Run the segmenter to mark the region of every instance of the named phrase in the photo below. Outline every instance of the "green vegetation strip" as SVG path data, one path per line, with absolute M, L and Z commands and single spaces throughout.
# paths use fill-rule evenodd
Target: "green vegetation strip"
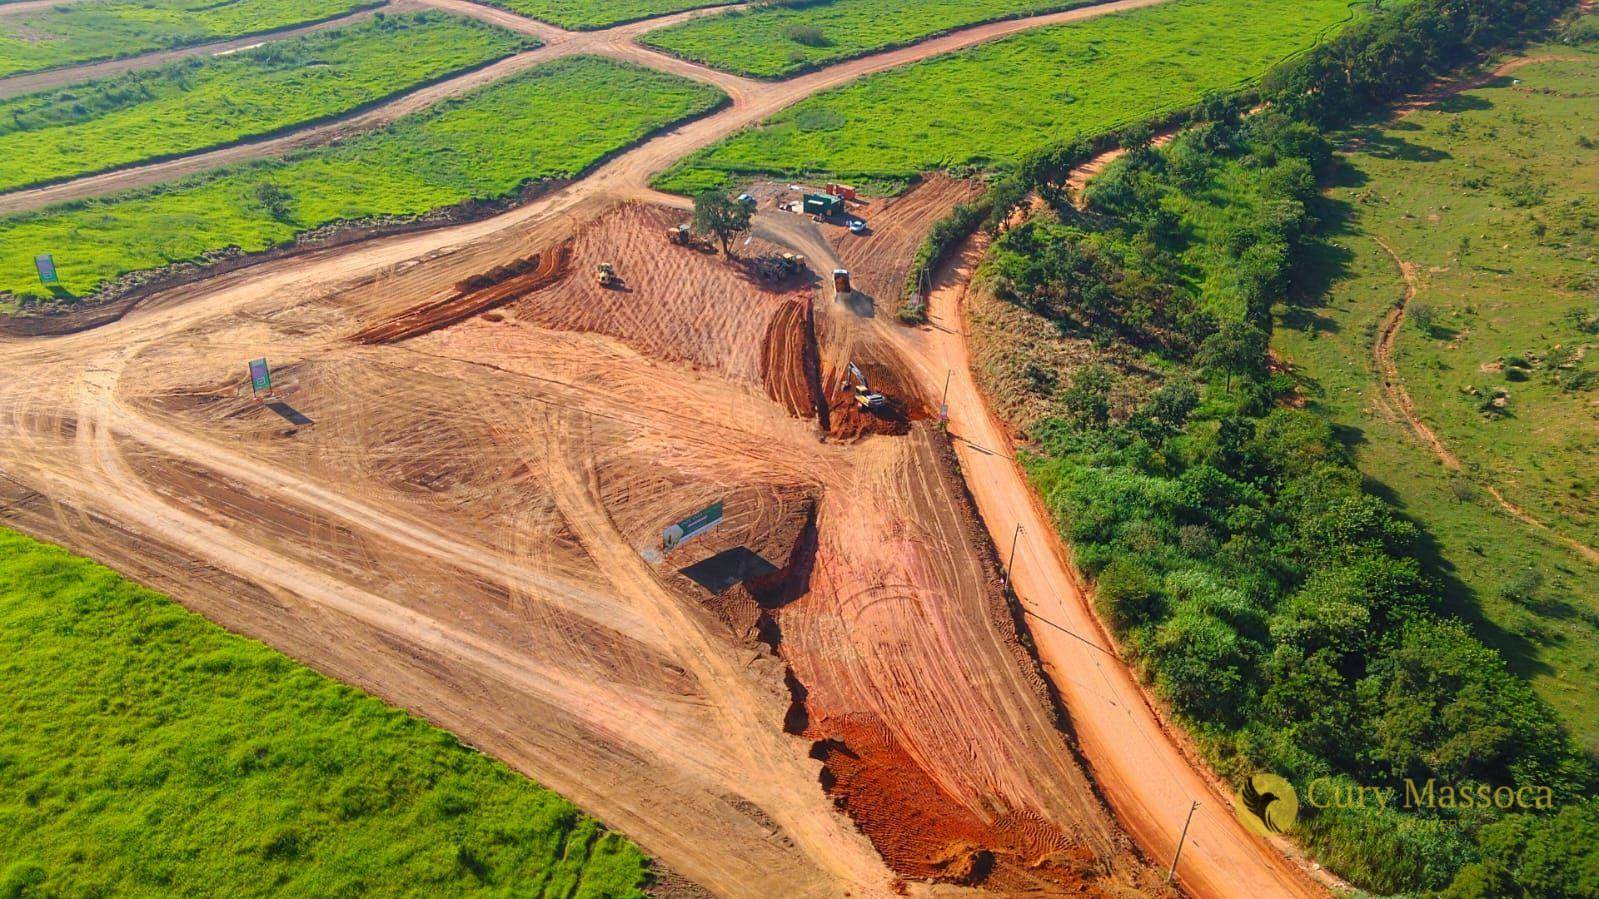
M 75 2 L 17 15 L 0 16 L 0 77 L 88 62 L 218 41 L 332 18 L 381 4 L 364 0 L 237 0 L 220 4 L 211 0 L 106 0 L 102 2 Z
M 433 727 L 310 670 L 251 640 L 238 637 L 99 566 L 10 531 L 0 530 L 0 677 L 7 695 L 0 707 L 0 894 L 8 896 L 183 895 L 274 896 L 401 895 L 642 897 L 646 861 L 638 850 L 561 799 Z
M 1166 4 L 1031 32 L 874 76 L 806 100 L 766 122 L 691 157 L 661 177 L 659 187 L 687 194 L 755 174 L 801 175 L 826 173 L 861 182 L 902 182 L 926 170 L 980 168 L 1013 163 L 1028 150 L 1077 132 L 1093 135 L 1190 107 L 1206 93 L 1251 84 L 1276 62 L 1311 46 L 1353 14 L 1346 0 L 1309 0 L 1296 4 L 1290 16 L 1276 0 L 1172 0 Z
M 715 87 L 599 58 L 575 57 L 550 63 L 335 146 L 306 150 L 278 160 L 235 166 L 159 188 L 63 206 L 0 221 L 0 292 L 42 296 L 33 265 L 34 254 L 53 252 L 65 290 L 79 295 L 125 273 L 156 268 L 234 246 L 251 253 L 290 241 L 300 233 L 333 223 L 389 216 L 414 216 L 469 200 L 508 197 L 531 181 L 574 177 L 609 154 L 669 124 L 714 108 L 726 99 Z
M 825 0 L 815 3 L 790 5 L 770 4 L 696 20 L 647 34 L 641 42 L 675 55 L 724 70 L 760 78 L 781 78 L 834 62 L 913 43 L 933 35 L 979 23 L 1051 12 L 1084 5 L 1097 0 Z
M 490 5 L 496 6 L 570 30 L 594 30 L 688 10 L 725 4 L 737 0 L 483 0 Z
M 536 45 L 537 40 L 461 17 L 429 11 L 396 17 L 379 16 L 348 27 L 270 43 L 253 50 L 218 57 L 180 61 L 161 68 L 0 101 L 0 190 L 10 190 L 145 161 L 182 155 L 334 116 Z

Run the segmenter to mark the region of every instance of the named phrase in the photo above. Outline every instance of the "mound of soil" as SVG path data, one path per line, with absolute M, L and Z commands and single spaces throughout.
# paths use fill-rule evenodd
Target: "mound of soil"
M 613 337 L 652 359 L 716 371 L 734 380 L 751 384 L 761 383 L 763 369 L 771 367 L 766 347 L 772 319 L 794 302 L 805 302 L 809 286 L 796 280 L 789 283 L 764 282 L 752 275 L 746 266 L 700 249 L 673 244 L 666 235 L 682 220 L 682 212 L 662 207 L 634 203 L 621 206 L 583 229 L 575 241 L 572 266 L 580 275 L 528 296 L 505 308 L 507 314 L 545 329 L 594 333 Z M 612 265 L 621 283 L 609 288 L 600 286 L 591 275 L 601 263 Z M 737 252 L 752 257 L 778 250 L 756 241 Z
M 456 284 L 456 293 L 447 298 L 410 308 L 393 317 L 361 329 L 350 339 L 364 344 L 389 344 L 425 334 L 458 322 L 559 282 L 570 272 L 571 244 L 568 240 L 551 249 L 464 279 Z
M 1082 873 L 1096 867 L 1094 852 L 1073 844 L 1058 829 L 1041 820 L 1007 815 L 985 822 L 950 799 L 882 725 L 858 716 L 828 717 L 818 709 L 807 708 L 809 724 L 804 736 L 817 740 L 811 754 L 824 763 L 823 784 L 839 808 L 867 833 L 892 869 L 906 877 L 975 886 L 1007 895 L 1038 893 L 1096 895 L 1100 892 Z

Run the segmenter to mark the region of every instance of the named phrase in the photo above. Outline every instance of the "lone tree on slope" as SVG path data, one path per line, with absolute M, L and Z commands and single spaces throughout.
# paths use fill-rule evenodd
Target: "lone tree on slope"
M 716 190 L 707 190 L 695 196 L 692 228 L 696 234 L 713 234 L 720 242 L 723 253 L 731 257 L 730 243 L 736 236 L 749 230 L 751 221 L 751 210 L 744 204 Z

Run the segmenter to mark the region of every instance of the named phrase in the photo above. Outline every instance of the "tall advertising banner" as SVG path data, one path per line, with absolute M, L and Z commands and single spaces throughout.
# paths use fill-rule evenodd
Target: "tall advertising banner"
M 663 533 L 663 549 L 668 552 L 684 542 L 708 530 L 721 522 L 724 514 L 724 501 L 719 501 L 665 529 Z
M 60 284 L 52 254 L 40 254 L 35 257 L 35 264 L 41 284 L 48 286 Z
M 271 380 L 269 368 L 265 358 L 249 361 L 249 372 L 253 394 L 258 394 L 271 391 Z

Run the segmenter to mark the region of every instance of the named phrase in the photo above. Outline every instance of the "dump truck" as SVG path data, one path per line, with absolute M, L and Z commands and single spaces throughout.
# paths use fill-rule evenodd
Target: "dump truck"
M 850 275 L 849 271 L 845 269 L 835 269 L 833 272 L 833 277 L 835 292 L 840 295 L 847 295 L 852 293 L 852 289 Z

